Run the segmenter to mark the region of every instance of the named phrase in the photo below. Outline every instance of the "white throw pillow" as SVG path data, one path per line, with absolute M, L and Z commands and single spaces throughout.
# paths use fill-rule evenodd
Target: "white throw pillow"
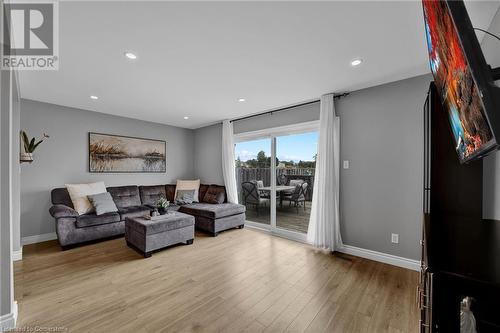
M 83 184 L 65 184 L 73 204 L 74 208 L 80 215 L 92 212 L 95 209 L 86 196 L 107 192 L 104 182 L 95 182 L 97 183 Z
M 175 194 L 174 198 L 177 199 L 177 191 L 180 190 L 193 190 L 195 191 L 194 195 L 194 199 L 193 202 L 199 202 L 199 195 L 200 179 L 196 180 L 177 180 L 177 182 Z

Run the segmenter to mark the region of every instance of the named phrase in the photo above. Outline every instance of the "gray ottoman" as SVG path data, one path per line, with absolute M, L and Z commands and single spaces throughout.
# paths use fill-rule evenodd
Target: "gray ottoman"
M 125 223 L 125 238 L 128 246 L 137 250 L 146 258 L 151 256 L 153 251 L 172 245 L 180 243 L 192 244 L 194 239 L 194 235 L 195 217 L 178 212 L 170 212 L 169 214 L 163 215 L 161 219 L 157 220 L 148 220 L 141 217 L 131 218 L 126 218 Z

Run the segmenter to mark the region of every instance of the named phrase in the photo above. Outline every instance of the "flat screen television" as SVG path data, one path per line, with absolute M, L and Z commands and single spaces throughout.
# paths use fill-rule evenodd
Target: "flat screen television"
M 495 86 L 491 69 L 486 62 L 463 1 L 457 0 L 444 1 L 434 0 L 423 0 L 423 6 L 430 67 L 445 110 L 448 114 L 451 130 L 455 140 L 454 144 L 461 163 L 468 162 L 483 157 L 499 147 L 500 123 L 500 88 Z

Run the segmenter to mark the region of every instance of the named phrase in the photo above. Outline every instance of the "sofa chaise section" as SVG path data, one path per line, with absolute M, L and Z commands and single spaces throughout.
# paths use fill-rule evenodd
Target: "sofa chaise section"
M 195 217 L 196 228 L 212 234 L 213 236 L 217 236 L 219 232 L 233 228 L 243 228 L 245 221 L 245 206 L 226 202 L 221 204 L 195 203 L 181 206 L 179 211 L 193 216 Z

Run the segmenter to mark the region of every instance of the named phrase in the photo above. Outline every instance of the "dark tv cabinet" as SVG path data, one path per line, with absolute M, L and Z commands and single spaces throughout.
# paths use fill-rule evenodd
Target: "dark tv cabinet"
M 425 152 L 424 159 L 424 217 L 422 241 L 422 265 L 420 283 L 418 289 L 418 300 L 421 313 L 421 332 L 460 332 L 460 322 L 461 302 L 467 296 L 471 301 L 471 309 L 476 320 L 477 332 L 500 332 L 500 221 L 482 219 L 482 190 L 483 178 L 482 159 L 461 165 L 454 149 L 454 143 L 447 117 L 433 83 L 431 83 L 424 109 Z

